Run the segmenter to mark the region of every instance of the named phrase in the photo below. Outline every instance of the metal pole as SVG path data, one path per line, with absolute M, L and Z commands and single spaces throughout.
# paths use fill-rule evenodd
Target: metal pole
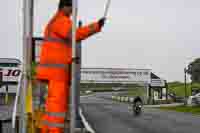
M 20 96 L 21 96 L 20 101 L 21 108 L 20 111 L 20 120 L 19 127 L 20 125 L 19 132 L 22 133 L 26 133 L 27 130 L 26 129 L 27 124 L 26 121 L 27 121 L 25 109 L 25 102 L 26 90 L 28 87 L 28 77 L 30 76 L 31 64 L 31 51 L 32 53 L 31 47 L 32 43 L 33 27 L 33 0 L 23 0 L 23 36 L 23 64 L 22 69 L 23 75 L 22 90 Z
M 5 104 L 8 105 L 8 85 L 4 86 L 6 87 L 6 91 L 5 100 Z
M 76 47 L 77 51 L 76 56 L 78 59 L 78 61 L 76 67 L 76 82 L 77 80 L 76 86 L 77 90 L 76 88 L 76 101 L 75 108 L 77 116 L 76 118 L 77 124 L 81 122 L 79 122 L 80 120 L 79 110 L 80 100 L 80 88 L 81 72 L 81 53 L 82 55 L 81 50 L 82 47 L 80 46 L 82 45 L 80 41 L 77 46 L 76 44 Z M 82 21 L 79 21 L 79 27 L 83 26 L 82 25 Z
M 191 92 L 193 91 L 192 88 L 192 80 L 190 83 L 190 91 L 191 91 L 190 95 L 192 96 L 193 93 Z
M 3 83 L 3 73 L 1 68 L 0 70 L 0 89 L 2 87 Z
M 185 92 L 185 101 L 187 97 L 187 91 L 186 78 L 186 68 L 184 68 L 184 80 Z
M 166 93 L 166 101 L 168 101 L 168 92 L 169 92 L 168 88 L 168 84 L 166 80 L 165 79 L 165 83 Z
M 190 86 L 191 96 L 194 94 L 192 93 L 193 89 L 192 90 L 193 86 L 192 88 L 193 83 L 192 78 L 192 74 L 193 72 L 191 67 L 191 84 L 190 82 L 191 85 Z
M 146 103 L 149 104 L 150 91 L 150 88 L 148 83 L 145 83 L 145 87 L 147 95 L 146 93 Z
M 106 19 L 108 12 L 111 2 L 111 0 L 107 0 L 106 6 L 105 7 L 104 16 Z
M 71 111 L 70 114 L 71 112 L 70 123 L 70 133 L 75 133 L 75 129 L 76 115 L 75 105 L 76 103 L 76 58 L 77 60 L 76 55 L 76 28 L 77 16 L 77 12 L 78 6 L 77 8 L 78 2 L 78 0 L 73 0 L 73 2 L 72 7 L 73 5 L 72 14 L 72 19 L 73 23 L 72 28 L 72 60 L 73 58 L 72 65 L 72 85 L 71 90 L 72 88 L 71 93 L 71 108 L 70 106 Z
M 36 39 L 34 38 L 32 38 L 32 47 L 31 45 L 32 53 L 32 62 L 35 62 L 36 61 L 35 57 L 36 59 L 35 55 L 36 57 L 36 52 L 35 54 L 36 50 L 36 46 L 35 42 L 36 44 Z
M 20 94 L 22 85 L 22 76 L 24 75 L 20 74 L 19 76 L 18 83 L 16 90 L 16 94 L 14 103 L 13 107 L 12 120 L 12 128 L 15 129 L 16 122 L 17 112 L 17 108 Z M 21 122 L 22 121 L 19 121 L 19 126 Z M 19 130 L 19 127 L 18 128 Z

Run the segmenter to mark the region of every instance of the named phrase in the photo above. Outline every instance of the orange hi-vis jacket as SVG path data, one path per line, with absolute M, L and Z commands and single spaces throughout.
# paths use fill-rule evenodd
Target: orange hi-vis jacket
M 66 16 L 63 11 L 58 11 L 54 17 L 50 21 L 45 30 L 44 37 L 44 41 L 41 46 L 40 60 L 37 69 L 37 73 L 36 78 L 39 80 L 43 80 L 48 81 L 48 96 L 46 100 L 46 108 L 45 106 L 46 114 L 42 117 L 44 126 L 42 129 L 42 133 L 48 130 L 56 131 L 53 133 L 62 133 L 62 129 L 59 127 L 63 127 L 65 113 L 68 112 L 69 91 L 70 91 L 68 82 L 71 80 L 69 76 L 70 71 L 68 70 L 69 66 L 72 62 L 72 45 L 71 47 L 72 39 L 72 22 L 69 16 Z M 95 33 L 100 32 L 101 29 L 97 21 L 89 25 L 78 28 L 76 32 L 76 38 L 77 42 L 85 39 Z
M 58 11 L 56 15 L 52 18 L 50 22 L 47 26 L 45 30 L 44 37 L 44 41 L 41 48 L 40 60 L 40 64 L 37 71 L 38 72 L 37 77 L 40 79 L 46 78 L 46 72 L 44 72 L 45 74 L 44 76 L 41 72 L 45 70 L 41 69 L 46 66 L 51 67 L 52 65 L 52 69 L 55 66 L 61 66 L 61 68 L 63 64 L 71 64 L 72 60 L 72 48 L 71 44 L 72 30 L 72 22 L 69 16 L 65 16 L 64 12 L 62 11 Z M 92 35 L 98 32 L 101 30 L 99 25 L 97 22 L 89 25 L 78 28 L 76 32 L 76 38 L 77 42 L 83 40 Z M 49 76 L 48 79 L 50 78 Z
M 44 39 L 46 39 L 47 40 L 43 43 L 42 50 L 40 60 L 40 64 L 47 63 L 66 64 L 70 64 L 72 60 L 71 38 L 72 36 L 72 22 L 70 18 L 70 17 L 64 15 L 64 12 L 60 11 L 55 15 L 48 25 L 45 31 Z M 94 23 L 87 26 L 82 27 L 77 29 L 76 36 L 76 40 L 79 41 L 85 39 L 95 33 L 100 31 L 100 27 L 99 27 L 98 23 Z

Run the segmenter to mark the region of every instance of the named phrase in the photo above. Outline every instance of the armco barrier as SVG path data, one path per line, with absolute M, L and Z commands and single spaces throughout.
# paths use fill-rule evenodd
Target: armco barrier
M 122 96 L 112 96 L 112 100 L 114 100 L 120 102 L 133 103 L 134 99 L 134 97 Z M 155 105 L 158 104 L 168 104 L 172 103 L 172 100 L 167 100 L 169 101 L 163 100 L 161 101 L 157 101 L 154 103 Z M 198 99 L 193 99 L 193 102 L 197 104 L 198 103 L 200 103 L 200 98 Z M 142 99 L 143 104 L 148 104 L 144 102 L 144 99 Z
M 130 97 L 129 100 L 131 103 L 135 100 L 134 99 L 133 97 Z
M 124 102 L 124 98 L 126 97 L 121 97 L 121 102 Z
M 129 97 L 125 97 L 125 102 L 129 102 Z
M 132 103 L 134 100 L 134 98 L 133 97 L 121 96 L 112 96 L 112 99 L 115 100 L 116 100 L 120 102 L 127 102 L 130 103 L 128 102 Z
M 120 101 L 120 97 L 118 95 L 117 100 Z

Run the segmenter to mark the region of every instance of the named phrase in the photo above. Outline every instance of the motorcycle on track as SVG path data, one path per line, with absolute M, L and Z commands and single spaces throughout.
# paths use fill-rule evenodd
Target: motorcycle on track
M 143 105 L 142 101 L 140 97 L 136 97 L 133 102 L 132 105 L 132 109 L 133 113 L 135 116 L 139 116 L 142 112 L 142 109 Z

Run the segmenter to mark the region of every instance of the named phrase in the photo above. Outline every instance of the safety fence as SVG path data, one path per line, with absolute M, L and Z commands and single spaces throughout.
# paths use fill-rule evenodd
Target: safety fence
M 135 97 L 121 96 L 112 96 L 112 99 L 116 101 L 122 102 L 133 103 L 133 102 L 135 98 Z

